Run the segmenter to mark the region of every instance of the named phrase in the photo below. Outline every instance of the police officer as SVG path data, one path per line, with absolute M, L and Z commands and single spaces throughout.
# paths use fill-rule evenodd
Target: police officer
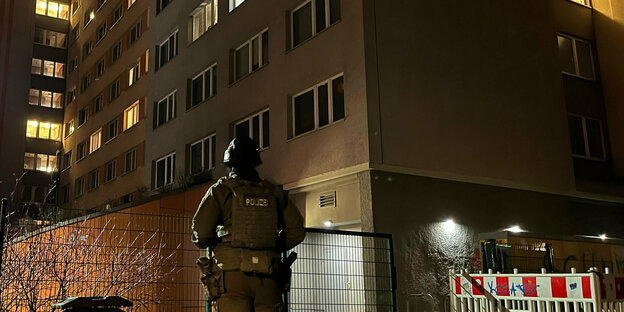
M 255 169 L 262 162 L 255 142 L 248 137 L 238 137 L 231 141 L 224 155 L 224 164 L 228 167 L 229 175 L 221 178 L 207 190 L 192 221 L 192 242 L 200 248 L 212 247 L 214 254 L 209 276 L 212 280 L 203 283 L 213 285 L 210 291 L 210 298 L 216 298 L 217 311 L 225 312 L 266 311 L 282 311 L 282 303 L 281 296 L 283 284 L 283 270 L 280 260 L 281 252 L 291 249 L 302 241 L 305 235 L 302 216 L 281 188 L 276 187 L 261 179 Z

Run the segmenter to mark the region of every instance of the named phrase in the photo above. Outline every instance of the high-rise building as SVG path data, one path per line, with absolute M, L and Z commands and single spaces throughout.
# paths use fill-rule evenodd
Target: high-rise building
M 59 203 L 66 211 L 73 210 L 72 214 L 77 214 L 81 211 L 95 211 L 109 208 L 116 205 L 133 201 L 143 188 L 143 159 L 145 128 L 145 97 L 147 90 L 147 75 L 149 61 L 147 32 L 149 28 L 148 12 L 149 0 L 76 0 L 71 3 L 70 27 L 68 45 L 68 64 L 66 102 L 64 118 L 63 153 L 59 158 L 61 178 L 58 194 Z
M 153 69 L 149 77 L 144 181 L 154 193 L 200 184 L 226 174 L 221 158 L 229 140 L 240 134 L 251 136 L 258 143 L 264 163 L 259 169 L 264 176 L 288 189 L 306 216 L 306 225 L 393 233 L 400 272 L 414 271 L 412 259 L 425 259 L 412 253 L 432 226 L 451 217 L 468 231 L 435 241 L 448 243 L 460 238 L 463 250 L 471 249 L 478 233 L 498 230 L 517 224 L 531 231 L 566 235 L 607 233 L 624 237 L 620 224 L 624 218 L 623 89 L 617 86 L 624 73 L 622 29 L 624 6 L 608 0 L 496 1 L 474 2 L 449 1 L 245 0 L 157 1 L 150 15 Z M 407 273 L 398 286 L 411 292 Z
M 42 205 L 56 202 L 55 190 L 58 182 L 58 170 L 57 166 L 62 149 L 61 140 L 66 73 L 67 49 L 70 10 L 68 0 L 49 0 L 25 1 L 10 0 L 0 2 L 0 178 L 0 196 L 9 198 L 13 209 L 28 215 L 33 218 L 39 218 L 41 213 L 48 209 Z

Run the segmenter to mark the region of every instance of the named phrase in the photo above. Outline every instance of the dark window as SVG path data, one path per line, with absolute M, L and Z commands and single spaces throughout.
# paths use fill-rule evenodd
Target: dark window
M 155 168 L 156 171 L 155 176 L 155 181 L 154 186 L 157 188 L 173 183 L 175 180 L 175 152 L 162 158 L 156 161 Z
M 77 197 L 83 194 L 84 192 L 84 179 L 85 178 L 81 177 L 75 180 L 75 196 Z
M 106 22 L 105 21 L 102 25 L 98 26 L 97 30 L 96 31 L 96 42 L 98 42 L 103 39 L 103 38 L 106 34 L 107 28 Z
M 120 94 L 120 80 L 118 79 L 110 85 L 110 92 L 109 101 L 112 101 L 116 99 Z
M 121 56 L 122 50 L 122 45 L 121 41 L 118 41 L 111 49 L 111 64 L 115 62 Z
M 591 45 L 589 42 L 576 38 L 560 34 L 557 36 L 558 42 L 559 56 L 560 64 L 562 72 L 576 76 L 592 80 L 595 80 L 595 71 Z
M 604 136 L 602 129 L 602 125 L 600 120 L 574 115 L 568 115 L 568 121 L 572 154 L 576 157 L 597 160 L 605 160 Z
M 291 29 L 292 35 L 292 46 L 295 47 L 328 27 L 328 25 L 333 25 L 341 19 L 341 15 L 340 0 L 311 0 L 292 11 L 292 25 Z
M 62 160 L 61 166 L 61 170 L 65 170 L 71 167 L 71 165 L 72 151 L 69 151 L 63 155 Z
M 216 72 L 216 64 L 214 64 L 200 74 L 193 78 L 191 82 L 191 99 L 190 103 L 191 107 L 193 107 L 211 97 L 216 93 L 216 81 L 213 80 L 216 78 L 215 70 Z
M 121 4 L 113 11 L 112 16 L 112 24 L 111 28 L 114 27 L 117 22 L 122 18 L 123 14 L 123 5 Z
M 243 136 L 247 136 L 253 139 L 261 150 L 270 146 L 269 136 L 270 130 L 269 109 L 262 112 L 249 117 L 239 122 L 235 126 L 235 137 Z
M 92 41 L 87 41 L 83 46 L 83 58 L 85 58 L 91 54 L 92 50 Z
M 268 64 L 268 30 L 265 30 L 237 48 L 234 54 L 235 60 L 235 81 L 240 79 L 252 72 L 267 64 Z
M 130 29 L 129 34 L 129 45 L 131 45 L 139 39 L 142 33 L 141 32 L 141 20 L 140 20 Z
M 87 150 L 86 147 L 86 142 L 82 142 L 77 145 L 77 157 L 76 161 L 78 161 L 86 157 Z
M 167 7 L 172 0 L 157 0 L 157 14 L 158 14 L 166 7 Z
M 137 161 L 137 154 L 136 149 L 126 153 L 124 157 L 124 173 L 126 173 L 136 169 Z
M 294 137 L 328 125 L 339 120 L 344 119 L 345 115 L 344 101 L 343 76 L 331 79 L 318 85 L 312 89 L 293 97 L 293 110 L 294 116 L 293 125 Z
M 106 164 L 105 181 L 106 182 L 108 182 L 116 178 L 116 160 L 114 160 Z
M 107 124 L 106 131 L 106 142 L 107 142 L 115 138 L 118 134 L 118 119 L 115 119 Z
M 99 169 L 95 169 L 89 173 L 89 182 L 90 190 L 93 189 L 97 188 L 99 185 Z
M 85 107 L 79 111 L 78 122 L 78 127 L 79 127 L 85 123 L 88 119 L 89 116 L 88 111 L 88 107 Z

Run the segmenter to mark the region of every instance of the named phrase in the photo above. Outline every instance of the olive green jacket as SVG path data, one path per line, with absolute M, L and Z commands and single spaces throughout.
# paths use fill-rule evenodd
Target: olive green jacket
M 217 227 L 222 226 L 230 230 L 232 223 L 232 206 L 231 201 L 234 200 L 232 191 L 228 186 L 224 185 L 225 177 L 223 177 L 210 187 L 201 201 L 192 221 L 192 241 L 198 248 L 217 247 L 227 247 L 217 245 L 225 245 L 228 243 L 221 243 L 221 239 L 217 236 Z M 274 187 L 274 192 L 278 208 L 278 213 L 283 221 L 280 227 L 281 233 L 278 240 L 277 251 L 285 251 L 290 249 L 300 243 L 304 239 L 305 235 L 302 216 L 294 204 L 280 187 Z M 232 173 L 230 178 L 243 180 Z

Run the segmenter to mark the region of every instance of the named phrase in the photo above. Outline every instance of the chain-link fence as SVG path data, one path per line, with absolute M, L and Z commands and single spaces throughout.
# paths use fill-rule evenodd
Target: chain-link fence
M 9 227 L 3 255 L 0 282 L 0 311 L 25 311 L 40 312 L 51 311 L 51 305 L 71 296 L 121 296 L 133 302 L 135 306 L 127 311 L 209 311 L 209 306 L 199 279 L 200 273 L 194 261 L 206 252 L 196 248 L 190 241 L 191 215 L 189 211 L 164 208 L 159 200 L 114 212 L 100 212 L 47 227 L 43 226 L 25 235 L 18 226 Z M 287 298 L 289 311 L 393 311 L 395 302 L 391 236 L 362 233 L 309 229 L 305 241 L 294 249 L 300 255 L 293 267 L 292 290 Z
M 293 266 L 293 274 L 290 293 L 287 297 L 289 311 L 330 311 L 334 312 L 345 311 L 396 311 L 395 282 L 391 236 L 380 234 L 312 229 L 308 229 L 305 240 L 292 251 L 298 252 L 298 259 Z

